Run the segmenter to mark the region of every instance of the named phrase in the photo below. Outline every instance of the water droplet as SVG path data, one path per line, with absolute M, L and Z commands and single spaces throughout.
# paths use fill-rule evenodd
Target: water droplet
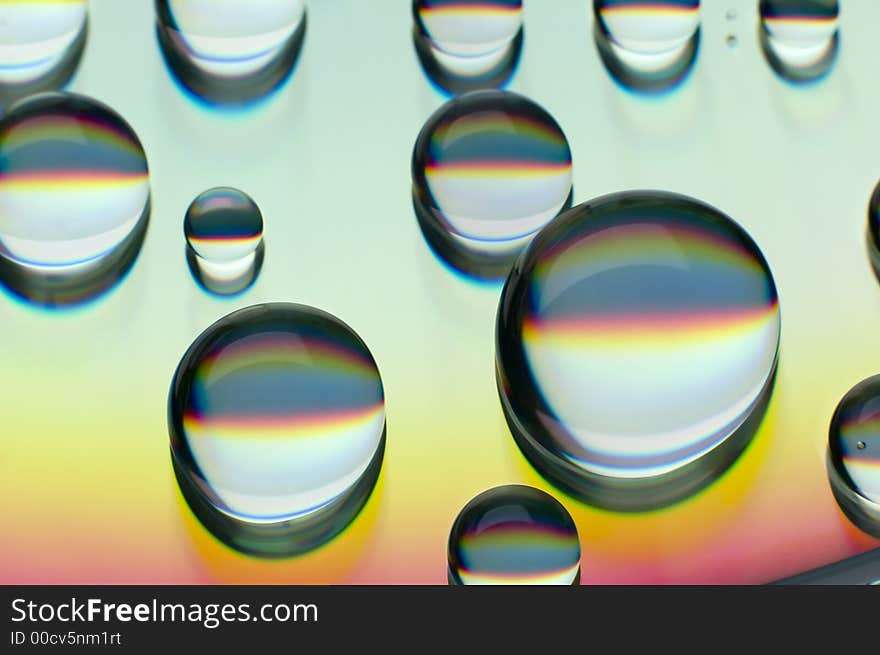
M 696 59 L 699 44 L 700 0 L 594 0 L 594 37 L 602 60 L 611 75 L 623 86 L 634 91 L 650 93 L 665 91 L 675 87 L 687 77 Z
M 8 0 L 0 3 L 0 109 L 19 99 L 39 92 L 59 89 L 67 83 L 77 68 L 86 42 L 88 7 L 87 0 L 45 0 L 38 2 L 27 0 Z
M 828 472 L 832 491 L 845 515 L 858 527 L 869 534 L 880 537 L 880 468 L 877 464 L 880 459 L 880 375 L 876 375 L 861 382 L 848 392 L 839 403 L 832 418 L 829 431 Z
M 536 469 L 560 487 L 595 505 L 621 510 L 652 510 L 689 496 L 722 474 L 749 443 L 765 413 L 775 378 L 780 331 L 780 317 L 776 289 L 769 267 L 755 243 L 734 221 L 711 206 L 681 195 L 641 191 L 609 195 L 572 208 L 542 229 L 516 263 L 501 295 L 496 334 L 496 372 L 503 409 L 515 440 Z
M 733 20 L 737 19 L 738 15 L 738 13 L 736 9 L 732 8 L 727 10 L 726 14 L 726 18 L 729 20 Z
M 868 210 L 867 241 L 869 257 L 871 264 L 876 276 L 880 281 L 880 181 L 875 187 L 869 202 Z
M 302 47 L 306 25 L 304 0 L 220 0 L 157 0 L 157 34 L 166 63 L 178 81 L 198 97 L 215 104 L 239 104 L 259 99 L 280 86 L 290 76 Z
M 311 550 L 336 536 L 354 519 L 370 495 L 381 468 L 385 442 L 384 391 L 377 366 L 365 344 L 345 323 L 321 310 L 296 304 L 276 303 L 249 307 L 232 313 L 209 327 L 189 348 L 175 371 L 169 399 L 169 428 L 174 469 L 183 495 L 198 518 L 221 541 L 243 552 L 263 556 L 286 556 Z
M 837 0 L 761 0 L 760 7 L 761 24 L 760 39 L 765 56 L 773 70 L 783 78 L 791 82 L 800 83 L 813 81 L 827 74 L 835 60 L 839 42 L 838 33 L 839 6 Z
M 428 76 L 441 90 L 455 94 L 486 88 L 496 88 L 505 85 L 515 71 L 522 49 L 523 37 L 522 0 L 414 0 L 413 7 L 415 22 L 413 34 L 415 48 L 423 68 Z
M 568 511 L 552 496 L 535 488 L 519 485 L 507 485 L 480 493 L 464 507 L 456 519 L 450 533 L 448 551 L 449 583 L 455 585 L 526 584 L 549 585 L 577 585 L 580 577 L 580 545 L 576 527 Z
M 541 227 L 570 205 L 572 189 L 571 151 L 562 130 L 549 113 L 529 99 L 509 92 L 493 90 L 470 93 L 449 101 L 428 119 L 415 144 L 412 167 L 414 208 L 426 240 L 443 260 L 461 272 L 477 278 L 502 278 L 524 246 Z
M 184 231 L 187 241 L 187 260 L 194 278 L 205 290 L 218 295 L 230 295 L 239 293 L 252 286 L 260 271 L 264 257 L 263 222 L 261 212 L 253 199 L 241 191 L 233 188 L 219 187 L 202 192 L 191 204 L 185 216 Z
M 738 44 L 738 38 L 734 35 L 732 34 L 728 34 L 725 40 L 726 44 L 730 47 L 736 47 Z
M 65 305 L 92 299 L 115 284 L 128 270 L 139 252 L 147 228 L 150 205 L 149 175 L 144 150 L 130 126 L 111 109 L 91 99 L 71 94 L 49 93 L 30 97 L 12 106 L 0 122 L 0 282 L 25 299 L 44 305 Z

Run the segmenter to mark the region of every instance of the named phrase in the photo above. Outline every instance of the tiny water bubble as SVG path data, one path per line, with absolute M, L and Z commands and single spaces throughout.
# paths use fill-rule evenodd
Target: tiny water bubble
M 425 238 L 441 259 L 466 275 L 482 279 L 502 279 L 523 247 L 541 227 L 570 205 L 572 190 L 572 162 L 569 144 L 559 125 L 547 111 L 529 99 L 507 91 L 492 90 L 469 93 L 449 101 L 430 117 L 420 132 L 414 148 L 412 166 L 414 210 Z
M 726 471 L 752 439 L 766 411 L 775 378 L 780 335 L 780 313 L 775 284 L 769 268 L 758 247 L 738 224 L 715 208 L 686 196 L 656 191 L 634 191 L 605 196 L 570 209 L 543 228 L 516 262 L 501 294 L 496 331 L 496 375 L 502 407 L 514 439 L 535 468 L 550 481 L 593 505 L 624 511 L 654 510 L 692 495 Z
M 0 110 L 17 100 L 39 92 L 57 90 L 64 86 L 76 71 L 86 43 L 88 16 L 88 0 L 4 0 L 0 5 Z
M 568 511 L 554 498 L 545 492 L 524 485 L 506 485 L 485 491 L 473 499 L 461 510 L 450 531 L 448 547 L 448 580 L 451 585 L 577 585 L 580 578 L 580 544 L 576 527 Z
M 175 78 L 189 91 L 209 103 L 221 105 L 248 103 L 263 97 L 281 85 L 291 74 L 302 48 L 306 26 L 305 0 L 156 0 L 157 35 L 165 61 Z
M 863 381 L 851 389 L 838 404 L 830 423 L 827 467 L 832 491 L 842 511 L 857 527 L 874 536 L 880 537 L 880 374 Z
M 184 232 L 187 242 L 187 260 L 193 277 L 206 291 L 221 296 L 238 294 L 250 287 L 258 277 L 264 259 L 263 220 L 261 212 L 252 198 L 238 189 L 227 187 L 217 187 L 203 192 L 193 200 L 186 213 L 184 221 Z
M 75 304 L 99 296 L 124 276 L 136 258 L 146 233 L 150 209 L 150 188 L 147 161 L 142 146 L 132 128 L 113 109 L 85 96 L 63 93 L 37 94 L 14 104 L 0 121 L 0 281 L 19 297 L 48 307 Z
M 517 0 L 413 0 L 414 27 L 413 36 L 417 54 L 424 70 L 431 81 L 448 93 L 458 94 L 483 88 L 497 88 L 505 85 L 514 72 L 522 50 L 523 36 L 522 1 Z
M 699 42 L 700 0 L 594 0 L 594 37 L 602 60 L 611 75 L 624 87 L 640 92 L 651 93 L 665 91 L 675 87 L 685 79 L 692 68 L 697 56 Z
M 782 78 L 795 83 L 803 83 L 817 80 L 829 72 L 836 58 L 839 44 L 838 28 L 839 16 L 839 4 L 837 0 L 761 0 L 759 9 L 761 24 L 759 34 L 763 52 L 772 69 Z
M 385 407 L 383 387 L 378 368 L 366 345 L 351 328 L 332 315 L 312 307 L 286 303 L 273 303 L 240 309 L 210 326 L 187 350 L 175 372 L 169 396 L 168 418 L 173 467 L 182 493 L 195 515 L 221 542 L 246 553 L 266 557 L 283 557 L 310 551 L 336 536 L 357 516 L 373 489 L 381 468 L 385 443 Z

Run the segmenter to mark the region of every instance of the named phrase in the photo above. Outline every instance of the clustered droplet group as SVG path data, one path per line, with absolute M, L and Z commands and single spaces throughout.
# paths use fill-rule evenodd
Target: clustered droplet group
M 459 273 L 484 279 L 505 279 L 497 314 L 495 371 L 501 408 L 517 446 L 549 483 L 586 503 L 618 511 L 650 511 L 690 496 L 722 474 L 746 448 L 761 422 L 774 386 L 780 339 L 780 305 L 771 269 L 757 245 L 738 223 L 714 207 L 689 197 L 658 191 L 627 191 L 572 206 L 572 151 L 563 130 L 549 112 L 529 98 L 500 89 L 511 77 L 522 54 L 524 15 L 521 0 L 413 0 L 413 44 L 428 78 L 452 98 L 427 119 L 411 153 L 414 214 L 431 249 Z M 183 496 L 202 523 L 221 541 L 252 556 L 281 557 L 309 551 L 338 535 L 363 508 L 381 471 L 386 436 L 385 397 L 378 365 L 356 332 L 336 317 L 310 306 L 271 302 L 236 311 L 208 327 L 185 352 L 173 376 L 167 407 L 172 463 Z M 97 298 L 123 277 L 138 256 L 150 216 L 150 182 L 145 152 L 130 125 L 101 102 L 69 93 L 33 93 L 62 88 L 74 73 L 86 43 L 87 2 L 10 2 L 0 10 L 0 192 L 0 280 L 12 293 L 39 305 L 64 306 Z M 223 12 L 212 11 L 211 0 L 157 0 L 157 40 L 170 72 L 186 91 L 211 104 L 251 103 L 278 88 L 291 75 L 304 42 L 307 13 L 304 0 L 225 2 Z M 563 504 L 542 490 L 512 484 L 481 493 L 464 507 L 451 528 L 447 570 L 450 584 L 578 584 L 581 554 L 577 527 Z M 603 62 L 616 81 L 635 91 L 658 92 L 682 83 L 695 64 L 700 40 L 700 0 L 594 0 L 594 37 Z M 217 186 L 198 195 L 185 213 L 186 257 L 196 283 L 216 296 L 244 293 L 255 283 L 264 257 L 263 216 L 255 200 L 239 189 Z M 827 463 L 832 489 L 845 514 L 866 531 L 880 535 L 880 378 L 874 376 L 846 394 L 832 418 Z M 765 56 L 778 75 L 792 82 L 814 81 L 829 72 L 837 49 L 838 1 L 761 0 L 759 33 Z M 880 278 L 880 185 L 870 204 L 868 238 L 871 260 Z

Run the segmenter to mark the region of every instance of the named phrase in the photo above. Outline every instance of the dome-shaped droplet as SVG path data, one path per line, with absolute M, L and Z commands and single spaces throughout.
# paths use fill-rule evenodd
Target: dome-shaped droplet
M 551 481 L 595 505 L 624 510 L 655 508 L 686 497 L 722 473 L 750 441 L 764 413 L 774 381 L 780 333 L 780 314 L 773 277 L 758 247 L 736 223 L 713 207 L 683 196 L 659 192 L 626 192 L 596 199 L 565 212 L 542 230 L 516 262 L 503 291 L 497 320 L 497 382 L 504 412 L 517 443 L 535 467 Z
M 876 276 L 880 281 L 880 182 L 878 182 L 874 189 L 868 205 L 867 238 L 868 252 L 871 264 Z
M 183 495 L 198 518 L 220 540 L 240 550 L 262 556 L 284 556 L 307 551 L 336 536 L 358 513 L 372 491 L 381 467 L 385 441 L 384 392 L 378 369 L 366 345 L 345 323 L 322 311 L 302 305 L 275 303 L 241 309 L 221 319 L 199 336 L 183 357 L 173 378 L 169 400 L 169 425 L 173 465 Z
M 20 296 L 41 304 L 54 305 L 73 303 L 94 297 L 115 283 L 129 268 L 140 249 L 148 222 L 150 199 L 148 168 L 143 148 L 130 126 L 114 111 L 90 98 L 69 94 L 53 93 L 34 96 L 13 105 L 0 122 L 0 281 Z
M 451 530 L 448 545 L 448 583 L 455 585 L 496 585 L 500 584 L 573 585 L 580 581 L 580 545 L 576 527 L 568 511 L 552 496 L 535 488 L 519 485 L 507 485 L 482 492 L 465 506 L 456 519 Z
M 197 282 L 208 291 L 220 295 L 229 295 L 239 293 L 252 285 L 260 271 L 264 257 L 263 226 L 262 214 L 253 199 L 240 190 L 227 187 L 219 187 L 202 192 L 190 205 L 184 219 L 184 231 L 187 241 L 187 259 L 192 273 Z
M 80 60 L 86 41 L 88 6 L 87 0 L 4 0 L 0 5 L 0 109 L 23 97 L 42 91 L 56 90 L 65 85 L 75 71 Z
M 419 135 L 414 148 L 412 167 L 414 209 L 427 241 L 443 260 L 464 273 L 480 278 L 502 278 L 513 260 L 536 232 L 570 204 L 572 189 L 572 168 L 571 153 L 566 137 L 552 116 L 531 100 L 509 92 L 492 90 L 470 93 L 448 102 L 430 117 Z
M 181 84 L 202 99 L 219 104 L 233 104 L 249 102 L 266 95 L 285 81 L 291 72 L 301 50 L 306 26 L 304 0 L 157 0 L 157 34 L 167 64 Z
M 763 51 L 773 70 L 783 78 L 793 82 L 807 82 L 820 78 L 829 71 L 835 59 L 838 47 L 838 29 L 839 7 L 838 0 L 760 0 L 761 29 L 760 34 Z
M 420 61 L 428 77 L 442 89 L 451 93 L 462 93 L 482 88 L 500 87 L 508 81 L 516 66 L 522 49 L 523 33 L 522 0 L 413 0 L 413 11 L 415 19 L 414 41 Z
M 842 510 L 856 525 L 869 534 L 880 537 L 880 374 L 863 381 L 848 392 L 840 402 L 832 418 L 829 432 L 828 469 L 832 490 Z
M 640 92 L 658 92 L 674 87 L 684 79 L 692 68 L 697 55 L 699 42 L 700 0 L 593 0 L 595 22 L 594 37 L 603 62 L 611 75 L 623 86 Z

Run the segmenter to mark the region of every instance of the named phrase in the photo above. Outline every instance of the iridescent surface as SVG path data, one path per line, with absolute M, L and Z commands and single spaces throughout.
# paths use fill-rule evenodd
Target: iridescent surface
M 595 21 L 594 38 L 603 62 L 611 75 L 626 88 L 642 92 L 658 92 L 673 88 L 685 79 L 696 59 L 699 41 L 700 0 L 593 0 Z
M 580 563 L 580 545 L 576 527 L 567 510 L 549 494 L 531 487 L 520 485 L 507 485 L 483 492 L 469 502 L 458 515 L 450 532 L 448 548 L 449 582 L 455 585 L 494 585 L 503 584 L 570 585 L 579 583 Z
M 87 28 L 88 4 L 86 0 L 4 0 L 0 5 L 0 109 L 14 101 L 34 93 L 61 88 L 69 79 L 77 67 L 84 47 Z
M 167 64 L 181 84 L 200 98 L 216 104 L 235 104 L 249 102 L 266 95 L 285 81 L 291 72 L 301 50 L 305 29 L 305 5 L 303 0 L 156 0 L 157 34 Z
M 567 211 L 543 229 L 517 261 L 506 284 L 498 311 L 496 364 L 499 391 L 505 414 L 517 443 L 536 468 L 549 479 L 592 503 L 622 509 L 650 509 L 689 495 L 722 473 L 747 445 L 762 415 L 774 380 L 780 332 L 780 314 L 774 282 L 767 263 L 750 237 L 733 221 L 710 206 L 683 196 L 658 192 L 628 192 L 599 198 Z
M 187 241 L 187 256 L 191 271 L 197 281 L 208 291 L 222 295 L 238 293 L 250 286 L 256 280 L 263 260 L 263 221 L 261 212 L 253 199 L 240 190 L 227 187 L 218 187 L 202 192 L 191 204 L 184 218 L 184 231 Z
M 781 77 L 793 82 L 807 82 L 815 80 L 826 74 L 833 64 L 838 48 L 838 31 L 839 5 L 837 0 L 760 0 L 761 29 L 760 33 L 763 50 L 770 65 Z
M 64 304 L 88 299 L 106 289 L 124 274 L 138 252 L 148 220 L 150 201 L 148 166 L 141 144 L 129 125 L 111 109 L 85 96 L 55 93 L 34 96 L 14 105 L 0 122 L 0 280 L 18 294 L 44 304 Z
M 412 166 L 414 208 L 426 239 L 442 259 L 457 269 L 477 277 L 503 277 L 517 254 L 533 235 L 570 203 L 572 184 L 571 152 L 565 136 L 553 117 L 531 100 L 513 93 L 493 90 L 470 93 L 448 102 L 430 117 L 422 129 L 414 147 Z
M 232 313 L 207 329 L 188 350 L 176 370 L 169 399 L 169 425 L 173 463 L 181 490 L 196 515 L 219 539 L 242 551 L 265 556 L 284 556 L 312 549 L 336 535 L 355 517 L 371 492 L 381 467 L 385 433 L 384 392 L 378 369 L 364 342 L 347 326 L 326 312 L 302 305 L 277 303 L 254 306 Z
M 858 527 L 875 536 L 880 536 L 880 375 L 865 379 L 848 392 L 840 402 L 832 418 L 829 431 L 828 462 L 829 477 L 834 494 L 843 511 Z

